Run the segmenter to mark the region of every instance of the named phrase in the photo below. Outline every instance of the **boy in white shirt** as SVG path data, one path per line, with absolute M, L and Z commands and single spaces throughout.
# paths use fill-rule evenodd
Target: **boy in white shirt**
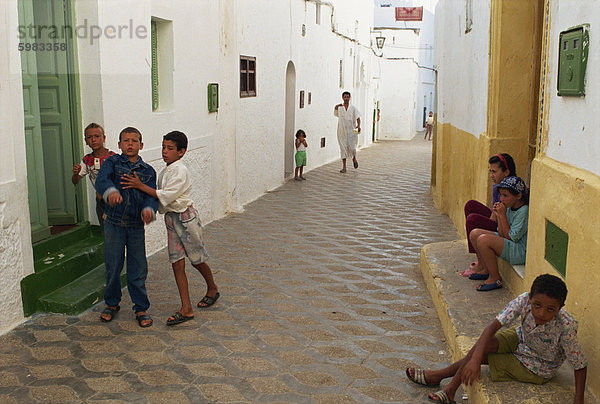
M 212 272 L 205 260 L 209 257 L 204 247 L 202 235 L 202 228 L 198 214 L 192 205 L 191 194 L 192 187 L 187 168 L 180 160 L 186 152 L 188 141 L 186 135 L 179 131 L 172 131 L 163 137 L 162 148 L 162 156 L 167 165 L 158 175 L 158 186 L 156 190 L 143 184 L 136 176 L 125 175 L 122 179 L 123 188 L 135 188 L 159 199 L 159 213 L 164 213 L 168 236 L 168 250 L 181 300 L 181 308 L 167 319 L 167 325 L 179 324 L 193 319 L 194 315 L 190 300 L 187 277 L 185 271 L 185 255 L 189 258 L 193 265 L 202 275 L 207 285 L 207 293 L 196 307 L 205 308 L 212 306 L 220 296 L 217 286 L 214 281 Z

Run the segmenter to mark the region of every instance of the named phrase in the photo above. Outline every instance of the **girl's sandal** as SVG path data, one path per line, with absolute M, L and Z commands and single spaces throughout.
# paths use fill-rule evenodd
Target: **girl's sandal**
M 429 393 L 428 397 L 429 400 L 437 403 L 446 404 L 456 404 L 456 401 L 452 400 L 450 400 L 447 394 L 447 393 L 442 390 L 439 391 L 434 393 Z M 434 397 L 436 398 L 431 398 Z
M 478 291 L 490 291 L 496 289 L 502 288 L 503 286 L 502 279 L 499 279 L 499 280 L 491 284 L 482 283 L 475 289 Z
M 406 375 L 409 380 L 417 384 L 428 387 L 438 386 L 440 384 L 438 383 L 436 384 L 430 383 L 426 380 L 425 375 L 425 370 L 423 369 L 410 368 L 406 368 Z M 412 377 L 410 371 L 411 369 L 413 373 Z

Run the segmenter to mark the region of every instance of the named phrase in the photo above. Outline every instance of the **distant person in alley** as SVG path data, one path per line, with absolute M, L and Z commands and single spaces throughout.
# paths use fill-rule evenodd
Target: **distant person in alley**
M 337 104 L 334 108 L 334 114 L 338 119 L 337 135 L 343 166 L 341 173 L 346 173 L 346 161 L 348 157 L 352 158 L 354 168 L 358 168 L 358 163 L 356 157 L 357 137 L 361 130 L 361 123 L 360 114 L 357 108 L 350 104 L 351 96 L 350 92 L 345 91 L 342 94 L 343 103 Z
M 431 140 L 432 132 L 434 121 L 433 112 L 430 111 L 427 118 L 426 119 L 426 132 L 424 138 L 425 139 Z

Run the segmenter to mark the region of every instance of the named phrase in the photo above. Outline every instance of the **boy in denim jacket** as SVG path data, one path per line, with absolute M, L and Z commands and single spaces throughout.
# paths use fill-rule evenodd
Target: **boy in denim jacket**
M 120 132 L 118 145 L 123 154 L 112 156 L 104 161 L 98 174 L 95 185 L 97 191 L 106 202 L 104 233 L 104 249 L 106 272 L 106 285 L 104 297 L 106 307 L 101 315 L 101 321 L 110 322 L 120 309 L 121 291 L 120 275 L 125 259 L 125 248 L 127 248 L 127 285 L 138 324 L 142 327 L 152 326 L 152 319 L 147 313 L 149 305 L 145 284 L 148 270 L 146 257 L 144 224 L 150 223 L 155 217 L 155 213 L 158 207 L 158 200 L 140 191 L 133 189 L 122 189 L 121 177 L 126 174 L 133 175 L 135 172 L 142 182 L 152 188 L 156 188 L 156 171 L 141 159 L 139 152 L 143 147 L 141 132 L 134 127 L 127 127 Z
M 192 182 L 187 168 L 181 160 L 187 150 L 188 144 L 187 136 L 183 132 L 177 131 L 171 131 L 163 137 L 162 148 L 162 156 L 167 166 L 158 174 L 158 190 L 145 185 L 136 175 L 124 175 L 121 183 L 124 189 L 134 188 L 155 197 L 159 200 L 159 213 L 165 213 L 165 221 L 168 237 L 168 251 L 181 301 L 180 309 L 169 317 L 166 323 L 169 327 L 194 319 L 194 313 L 192 308 L 188 286 L 188 280 L 185 271 L 185 256 L 189 258 L 192 264 L 202 274 L 207 286 L 207 293 L 196 306 L 202 309 L 210 307 L 219 299 L 220 293 L 214 280 L 212 271 L 209 265 L 205 262 L 209 257 L 204 245 L 202 226 L 192 200 Z

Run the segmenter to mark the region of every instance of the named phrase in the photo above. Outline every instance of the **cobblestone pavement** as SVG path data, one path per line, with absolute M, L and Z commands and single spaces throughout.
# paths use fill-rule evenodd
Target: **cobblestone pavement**
M 419 139 L 408 142 L 381 142 L 359 152 L 360 168 L 341 175 L 339 161 L 308 172 L 306 182 L 290 181 L 247 206 L 243 213 L 233 214 L 206 227 L 206 245 L 213 258 L 209 261 L 222 294 L 220 300 L 210 309 L 197 309 L 195 320 L 170 328 L 163 322 L 178 307 L 179 298 L 165 250 L 151 257 L 148 287 L 154 325 L 144 330 L 136 325 L 126 291 L 121 311 L 110 324 L 98 321 L 102 303 L 78 316 L 40 315 L 0 338 L 0 403 L 52 402 L 292 402 L 313 403 L 424 402 L 426 390 L 405 380 L 405 366 L 438 366 L 450 360 L 440 324 L 419 270 L 420 249 L 424 243 L 456 239 L 458 235 L 448 218 L 436 210 L 429 195 L 429 175 L 431 143 Z M 205 294 L 201 276 L 188 265 L 191 295 L 196 302 Z

